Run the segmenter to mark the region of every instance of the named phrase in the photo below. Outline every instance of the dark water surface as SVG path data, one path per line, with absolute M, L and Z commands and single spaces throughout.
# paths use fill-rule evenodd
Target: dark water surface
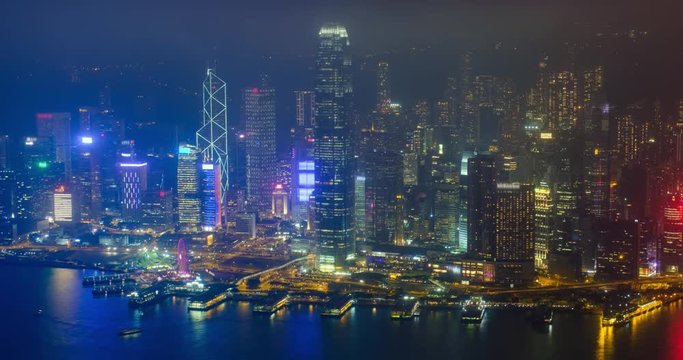
M 535 328 L 525 320 L 524 311 L 490 311 L 480 326 L 460 324 L 458 311 L 430 311 L 413 321 L 391 321 L 388 309 L 359 307 L 351 310 L 341 319 L 322 318 L 313 306 L 297 306 L 282 310 L 273 316 L 253 314 L 249 303 L 229 302 L 207 312 L 188 312 L 185 299 L 173 298 L 142 311 L 129 309 L 125 297 L 93 298 L 90 291 L 81 287 L 81 278 L 93 272 L 81 270 L 12 266 L 0 266 L 0 303 L 3 314 L 0 318 L 0 359 L 213 359 L 548 359 L 683 359 L 683 302 L 678 302 L 633 320 L 629 325 L 613 329 L 601 328 L 598 316 L 566 313 L 556 314 L 554 324 L 546 329 Z M 118 336 L 120 329 L 139 326 L 143 333 L 125 338 Z M 35 316 L 36 309 L 43 309 L 43 316 Z

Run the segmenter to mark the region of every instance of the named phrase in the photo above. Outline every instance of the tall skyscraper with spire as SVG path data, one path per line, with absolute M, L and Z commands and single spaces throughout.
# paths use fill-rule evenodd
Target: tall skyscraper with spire
M 217 194 L 216 198 L 220 199 L 220 203 L 224 204 L 228 189 L 228 136 L 226 84 L 221 78 L 217 76 L 214 69 L 209 68 L 203 85 L 203 116 L 202 125 L 196 133 L 196 145 L 201 153 L 202 161 L 216 165 L 219 169 L 220 187 L 220 194 Z
M 350 46 L 348 34 L 344 26 L 337 24 L 326 24 L 319 31 L 319 43 L 316 62 L 316 80 L 315 84 L 316 114 L 314 160 L 315 158 L 315 235 L 318 245 L 317 263 L 320 270 L 326 272 L 332 272 L 343 269 L 345 261 L 354 256 L 354 188 L 353 179 L 354 161 L 351 134 L 351 107 L 352 95 Z

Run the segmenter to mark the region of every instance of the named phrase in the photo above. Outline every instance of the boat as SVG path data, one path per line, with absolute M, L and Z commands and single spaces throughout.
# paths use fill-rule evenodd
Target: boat
M 554 310 L 550 306 L 544 305 L 538 305 L 533 311 L 530 317 L 531 322 L 535 324 L 546 325 L 552 324 L 554 314 Z
M 43 314 L 43 310 L 42 309 L 38 309 L 35 313 L 34 315 L 37 316 L 41 316 Z
M 119 332 L 119 336 L 127 336 L 137 334 L 142 332 L 143 331 L 139 328 L 127 328 L 129 329 L 124 329 Z
M 409 320 L 419 316 L 420 312 L 420 302 L 413 297 L 404 297 L 403 299 L 399 300 L 392 310 L 391 314 L 391 318 L 395 320 Z
M 470 299 L 462 302 L 462 309 L 461 322 L 466 323 L 479 324 L 483 320 L 486 310 L 485 304 L 481 297 L 473 297 Z

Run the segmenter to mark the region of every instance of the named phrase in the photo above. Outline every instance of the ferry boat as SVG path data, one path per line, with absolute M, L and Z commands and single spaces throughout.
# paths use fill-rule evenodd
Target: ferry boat
M 139 328 L 127 328 L 129 329 L 124 329 L 119 332 L 119 335 L 122 336 L 127 336 L 137 334 L 142 332 L 143 331 Z
M 288 295 L 281 296 L 271 296 L 266 299 L 265 303 L 254 306 L 253 312 L 258 313 L 262 313 L 273 314 L 287 305 L 289 299 Z
M 403 299 L 399 300 L 392 310 L 391 314 L 391 318 L 395 320 L 407 320 L 411 319 L 420 315 L 420 302 L 416 299 L 412 297 L 404 297 Z
M 462 309 L 461 322 L 466 323 L 470 323 L 479 324 L 483 319 L 485 315 L 486 309 L 485 304 L 481 297 L 473 297 L 470 299 L 462 302 Z
M 321 316 L 326 317 L 341 317 L 356 303 L 352 295 L 334 296 L 327 304 L 325 308 L 321 313 Z

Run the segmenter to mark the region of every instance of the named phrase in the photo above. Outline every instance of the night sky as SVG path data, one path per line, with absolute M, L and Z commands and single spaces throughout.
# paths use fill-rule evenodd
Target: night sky
M 391 62 L 395 97 L 405 103 L 442 96 L 447 74 L 459 72 L 458 58 L 464 50 L 474 50 L 481 54 L 474 71 L 510 76 L 522 87 L 528 86 L 541 54 L 570 40 L 585 39 L 601 31 L 648 30 L 651 44 L 631 54 L 614 51 L 611 57 L 624 60 L 636 69 L 617 86 L 616 101 L 631 101 L 646 96 L 661 96 L 679 92 L 682 82 L 683 46 L 677 38 L 683 31 L 683 5 L 673 0 L 651 1 L 531 1 L 527 0 L 417 1 L 395 0 L 367 1 L 294 1 L 272 0 L 241 1 L 199 0 L 6 0 L 0 3 L 0 132 L 30 131 L 31 115 L 38 111 L 74 111 L 76 106 L 94 102 L 98 93 L 91 88 L 71 88 L 62 84 L 67 77 L 65 69 L 78 65 L 145 65 L 145 75 L 173 86 L 199 91 L 205 67 L 211 61 L 216 61 L 219 73 L 228 81 L 234 117 L 239 117 L 239 89 L 256 84 L 259 73 L 269 72 L 281 99 L 278 111 L 283 119 L 291 117 L 291 91 L 312 86 L 312 69 L 318 27 L 326 21 L 342 22 L 348 27 L 359 77 L 356 98 L 361 111 L 374 101 L 371 89 L 363 89 L 363 83 L 372 84 L 372 72 L 366 68 L 378 59 L 385 59 Z M 160 115 L 168 122 L 186 125 L 188 132 L 199 117 L 197 100 L 190 96 L 177 101 L 163 94 L 156 94 L 162 108 L 165 101 L 179 106 Z M 125 108 L 125 97 L 145 87 L 133 82 L 113 88 Z M 496 44 L 502 44 L 503 52 L 491 53 Z
M 217 0 L 63 0 L 8 0 L 0 5 L 3 58 L 30 59 L 71 62 L 136 61 L 169 57 L 196 60 L 211 56 L 214 48 L 222 55 L 242 56 L 281 55 L 293 56 L 310 53 L 315 40 L 315 31 L 321 23 L 332 20 L 344 23 L 350 30 L 355 51 L 359 54 L 405 48 L 416 45 L 450 42 L 477 44 L 483 41 L 510 38 L 546 38 L 561 35 L 571 23 L 614 24 L 618 23 L 666 29 L 679 19 L 681 6 L 675 1 L 530 1 L 526 0 L 504 1 L 408 1 L 404 0 L 362 1 L 296 1 L 268 0 L 245 1 Z

